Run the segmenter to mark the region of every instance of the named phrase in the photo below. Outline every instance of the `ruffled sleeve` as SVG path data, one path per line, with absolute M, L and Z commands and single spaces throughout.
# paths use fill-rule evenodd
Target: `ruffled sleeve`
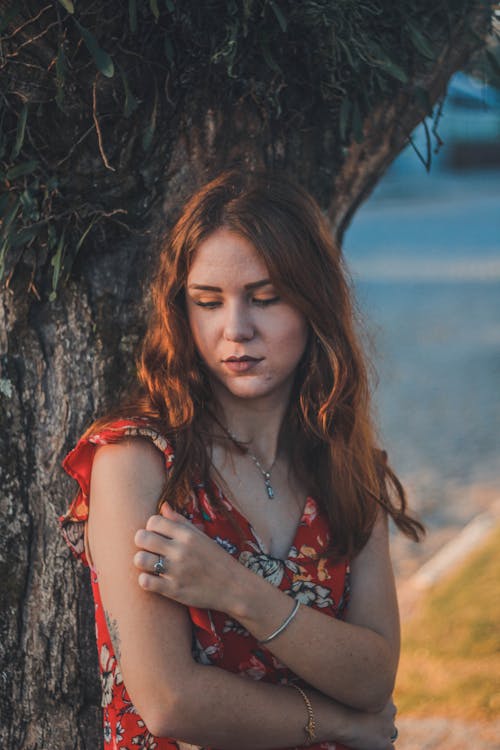
M 174 450 L 172 444 L 144 419 L 140 417 L 117 420 L 104 427 L 97 433 L 81 438 L 73 449 L 67 454 L 62 463 L 63 469 L 78 482 L 79 487 L 76 495 L 66 512 L 59 519 L 60 528 L 64 538 L 74 555 L 86 565 L 89 564 L 85 554 L 84 535 L 85 522 L 88 518 L 90 486 L 90 481 L 93 459 L 98 446 L 117 442 L 128 437 L 141 437 L 149 439 L 164 455 L 167 471 L 171 466 L 174 459 Z

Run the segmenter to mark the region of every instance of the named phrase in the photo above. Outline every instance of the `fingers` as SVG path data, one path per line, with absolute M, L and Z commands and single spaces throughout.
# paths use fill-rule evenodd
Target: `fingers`
M 165 501 L 164 501 L 160 509 L 160 514 L 165 518 L 176 521 L 186 523 L 187 519 L 181 514 L 176 511 Z
M 176 599 L 177 589 L 175 582 L 168 579 L 163 575 L 158 576 L 148 573 L 143 572 L 138 576 L 138 581 L 141 588 L 149 592 L 158 594 L 171 599 Z
M 150 516 L 146 524 L 146 529 L 150 531 L 154 531 L 159 534 L 162 534 L 166 536 L 174 536 L 176 528 L 181 528 L 185 525 L 175 519 L 161 515 L 155 514 L 157 515 Z
M 163 575 L 168 572 L 168 561 L 165 555 L 158 553 L 155 554 L 141 550 L 134 555 L 134 565 L 140 570 L 152 575 L 156 575 L 154 566 L 158 563 L 159 558 L 164 558 L 166 567 L 165 573 L 160 573 Z
M 135 534 L 134 539 L 136 545 L 143 550 L 154 553 L 157 555 L 162 554 L 166 554 L 168 547 L 168 542 L 172 540 L 172 537 L 168 537 L 165 535 L 143 529 L 139 529 Z

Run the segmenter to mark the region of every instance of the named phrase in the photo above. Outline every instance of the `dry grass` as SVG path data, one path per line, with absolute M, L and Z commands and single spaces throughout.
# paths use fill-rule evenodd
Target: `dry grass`
M 423 599 L 419 613 L 403 625 L 403 648 L 396 690 L 396 703 L 400 711 L 413 716 L 445 715 L 450 717 L 474 720 L 489 720 L 500 717 L 500 528 L 488 537 L 482 548 L 465 561 L 461 568 L 444 581 L 436 585 Z

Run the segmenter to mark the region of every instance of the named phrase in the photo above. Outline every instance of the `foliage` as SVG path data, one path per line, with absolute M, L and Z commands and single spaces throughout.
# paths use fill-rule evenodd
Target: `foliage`
M 496 717 L 500 708 L 500 599 L 496 594 L 500 577 L 500 527 L 491 536 L 485 545 L 467 561 L 452 577 L 436 586 L 430 593 L 419 615 L 407 623 L 403 629 L 403 650 L 398 679 L 396 702 L 401 712 L 425 716 L 446 715 L 464 719 L 483 719 Z
M 497 4 L 493 14 L 491 33 L 486 44 L 482 47 L 478 53 L 473 56 L 466 68 L 467 72 L 487 84 L 491 85 L 500 90 L 500 4 Z
M 239 106 L 252 107 L 260 121 L 285 137 L 315 122 L 328 122 L 333 128 L 338 166 L 350 142 L 363 139 L 363 123 L 372 110 L 404 87 L 425 100 L 426 93 L 414 81 L 432 65 L 453 30 L 481 0 L 301 0 L 183 0 L 130 0 L 120 3 L 109 0 L 50 0 L 45 4 L 16 0 L 4 0 L 0 28 L 0 104 L 0 274 L 8 284 L 18 263 L 31 269 L 30 290 L 37 295 L 47 287 L 47 269 L 53 298 L 60 282 L 67 277 L 89 234 L 102 249 L 115 231 L 140 231 L 154 202 L 160 198 L 161 179 L 169 162 L 170 148 L 178 130 L 202 127 L 207 111 L 224 112 Z

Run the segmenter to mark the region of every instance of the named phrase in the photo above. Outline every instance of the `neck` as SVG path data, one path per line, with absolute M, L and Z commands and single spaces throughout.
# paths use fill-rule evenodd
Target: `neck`
M 222 393 L 215 392 L 217 403 L 216 415 L 225 429 L 240 442 L 248 446 L 249 450 L 267 467 L 274 463 L 282 446 L 279 445 L 280 432 L 288 404 L 289 392 L 284 399 L 283 395 L 274 398 L 272 394 L 260 399 L 247 399 L 237 398 L 226 392 Z

